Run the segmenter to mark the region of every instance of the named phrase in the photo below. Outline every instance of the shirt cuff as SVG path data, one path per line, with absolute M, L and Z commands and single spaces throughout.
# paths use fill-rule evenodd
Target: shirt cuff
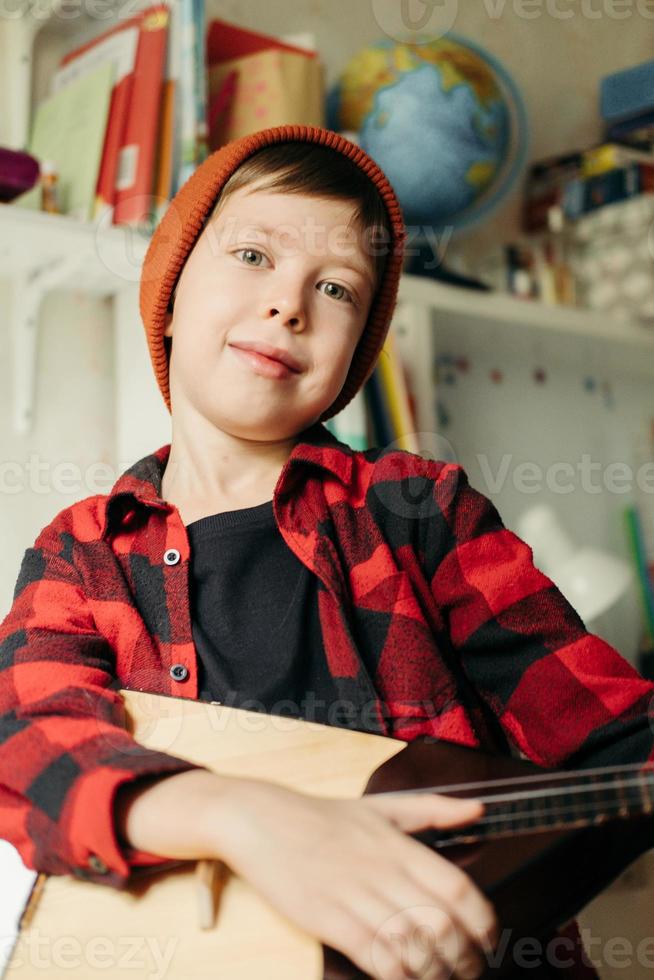
M 135 761 L 133 746 L 129 745 L 129 762 L 138 761 L 138 769 L 121 769 L 110 766 L 100 766 L 83 775 L 73 793 L 70 816 L 65 822 L 65 831 L 70 844 L 71 873 L 77 877 L 120 888 L 125 887 L 132 872 L 137 870 L 142 873 L 180 864 L 180 860 L 140 850 L 119 842 L 114 811 L 115 798 L 119 787 L 145 776 L 169 775 L 206 767 L 140 746 L 141 753 Z

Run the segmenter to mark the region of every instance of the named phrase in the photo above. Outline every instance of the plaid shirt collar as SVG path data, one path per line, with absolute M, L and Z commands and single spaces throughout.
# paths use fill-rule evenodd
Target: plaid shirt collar
M 105 499 L 105 515 L 101 537 L 105 538 L 131 520 L 131 516 L 139 506 L 154 509 L 168 510 L 171 506 L 161 496 L 162 480 L 171 449 L 170 443 L 165 445 L 136 462 L 119 477 Z M 323 468 L 344 484 L 350 483 L 353 461 L 353 450 L 346 444 L 339 441 L 323 424 L 318 422 L 306 429 L 294 447 L 283 469 L 275 491 L 276 495 L 282 493 L 291 470 L 302 462 Z

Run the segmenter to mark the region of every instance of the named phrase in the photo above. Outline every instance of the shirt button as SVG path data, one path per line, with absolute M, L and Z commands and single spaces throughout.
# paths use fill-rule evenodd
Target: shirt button
M 164 562 L 169 565 L 173 565 L 177 563 L 180 559 L 180 552 L 176 549 L 168 549 L 164 554 Z
M 91 870 L 99 874 L 106 874 L 109 870 L 104 861 L 95 854 L 91 854 L 88 859 L 88 864 Z
M 172 678 L 177 681 L 182 681 L 186 680 L 189 674 L 188 668 L 182 664 L 174 664 L 170 669 L 169 673 Z

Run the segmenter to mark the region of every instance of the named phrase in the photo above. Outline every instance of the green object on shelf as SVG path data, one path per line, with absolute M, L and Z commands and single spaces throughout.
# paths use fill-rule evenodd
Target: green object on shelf
M 40 103 L 35 114 L 28 150 L 36 159 L 53 161 L 57 168 L 61 211 L 84 221 L 91 220 L 111 93 L 113 85 L 114 65 L 106 63 L 95 70 L 73 81 Z M 41 209 L 41 186 L 37 186 L 15 199 L 11 205 L 36 210 Z
M 637 575 L 644 616 L 645 625 L 650 641 L 654 642 L 654 590 L 648 565 L 639 513 L 635 506 L 627 506 L 623 513 L 629 546 Z

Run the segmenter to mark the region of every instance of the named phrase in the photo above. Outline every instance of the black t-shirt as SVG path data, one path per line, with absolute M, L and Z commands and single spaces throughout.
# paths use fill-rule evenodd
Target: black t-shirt
M 319 579 L 289 550 L 276 525 L 272 500 L 253 507 L 210 515 L 187 525 L 191 554 L 190 596 L 193 638 L 200 659 L 198 698 L 266 713 L 297 717 L 326 724 L 330 723 L 329 708 L 338 697 L 326 662 L 318 611 Z

